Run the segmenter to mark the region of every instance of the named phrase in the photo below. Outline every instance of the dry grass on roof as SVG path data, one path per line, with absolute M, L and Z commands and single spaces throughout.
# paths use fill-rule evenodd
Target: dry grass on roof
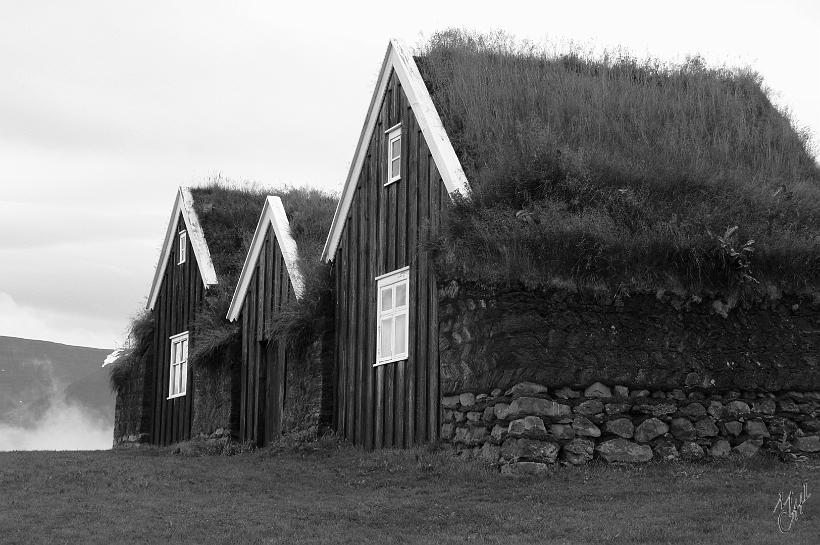
M 206 237 L 220 283 L 206 294 L 206 303 L 194 320 L 194 340 L 189 357 L 193 363 L 218 364 L 224 361 L 229 348 L 239 340 L 239 325 L 226 321 L 226 315 L 267 196 L 279 196 L 282 201 L 299 254 L 299 263 L 306 285 L 306 299 L 313 301 L 320 297 L 312 291 L 325 288 L 327 274 L 319 259 L 324 239 L 331 223 L 337 200 L 336 196 L 321 190 L 288 186 L 266 187 L 254 184 L 238 184 L 220 176 L 190 190 L 194 197 L 194 206 Z
M 459 203 L 445 221 L 443 238 L 436 243 L 444 273 L 491 284 L 517 282 L 544 286 L 559 282 L 627 289 L 726 290 L 755 280 L 791 291 L 816 290 L 820 284 L 820 171 L 813 157 L 808 134 L 796 127 L 787 114 L 773 106 L 760 76 L 750 71 L 708 67 L 697 57 L 677 66 L 618 54 L 590 55 L 577 50 L 558 55 L 503 34 L 483 35 L 451 30 L 436 34 L 419 49 L 418 65 L 475 193 L 472 203 Z
M 266 187 L 256 184 L 241 184 L 219 175 L 191 189 L 196 213 L 205 235 L 219 283 L 205 293 L 205 304 L 196 315 L 192 326 L 193 334 L 189 359 L 193 365 L 222 365 L 226 363 L 229 351 L 239 340 L 239 325 L 226 320 L 227 311 L 267 196 L 280 196 L 290 224 L 292 235 L 297 244 L 300 259 L 299 263 L 306 285 L 305 298 L 285 312 L 280 324 L 283 330 L 296 331 L 300 341 L 306 345 L 314 341 L 315 323 L 323 323 L 329 296 L 329 270 L 319 259 L 338 199 L 336 195 L 321 190 L 288 186 Z M 152 345 L 153 319 L 151 312 L 141 312 L 131 320 L 126 352 L 110 370 L 112 389 L 121 389 L 129 380 L 132 369 Z

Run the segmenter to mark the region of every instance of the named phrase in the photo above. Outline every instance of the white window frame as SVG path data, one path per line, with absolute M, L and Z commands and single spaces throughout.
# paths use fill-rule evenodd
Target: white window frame
M 401 173 L 402 153 L 401 149 L 402 145 L 401 140 L 402 138 L 401 123 L 399 123 L 384 132 L 387 136 L 387 180 L 384 185 L 386 186 L 401 179 Z M 392 150 L 393 144 L 397 139 L 399 142 L 399 152 L 397 156 L 392 156 Z M 393 162 L 396 158 L 399 162 L 398 173 L 393 173 L 392 168 Z
M 187 391 L 188 359 L 189 348 L 190 344 L 189 339 L 189 331 L 170 336 L 170 354 L 168 399 L 185 396 Z M 177 347 L 181 345 L 181 359 L 175 360 L 177 353 Z
M 187 230 L 181 230 L 178 234 L 179 249 L 178 256 L 178 265 L 186 263 L 187 257 Z
M 374 367 L 408 359 L 410 342 L 409 331 L 409 309 L 411 304 L 409 287 L 410 272 L 408 266 L 375 278 L 377 289 L 377 303 L 376 312 L 377 316 L 376 349 L 376 359 Z M 391 355 L 383 357 L 381 353 L 382 339 L 382 319 L 391 319 Z M 393 353 L 395 349 L 395 321 L 398 316 L 404 316 L 404 334 L 405 344 L 404 351 L 399 353 Z M 393 307 L 386 311 L 382 311 L 382 291 L 388 287 L 392 289 L 392 295 Z M 400 307 L 396 306 L 396 288 L 403 284 L 405 288 L 405 304 Z

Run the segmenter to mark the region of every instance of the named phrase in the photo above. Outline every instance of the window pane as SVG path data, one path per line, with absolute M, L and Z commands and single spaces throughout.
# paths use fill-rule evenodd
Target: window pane
M 396 297 L 396 307 L 401 307 L 407 305 L 406 296 L 407 284 L 404 282 L 395 285 Z
M 407 318 L 406 314 L 402 314 L 395 316 L 394 322 L 395 334 L 395 354 L 400 354 L 406 352 L 407 322 Z
M 400 160 L 399 158 L 392 160 L 391 167 L 391 178 L 395 177 L 400 175 Z
M 173 395 L 177 393 L 176 390 L 176 366 L 172 365 L 171 367 L 170 382 L 170 391 L 169 395 Z
M 391 344 L 392 328 L 392 317 L 381 320 L 380 357 L 384 358 L 392 356 Z
M 183 394 L 186 390 L 187 382 L 187 364 L 182 364 L 180 367 L 180 387 L 179 392 Z
M 188 340 L 186 339 L 182 341 L 182 361 L 187 361 L 188 353 Z
M 392 287 L 382 288 L 381 292 L 382 298 L 381 311 L 387 311 L 392 310 L 393 306 Z
M 391 142 L 391 159 L 395 158 L 400 156 L 401 148 L 401 139 L 397 138 Z

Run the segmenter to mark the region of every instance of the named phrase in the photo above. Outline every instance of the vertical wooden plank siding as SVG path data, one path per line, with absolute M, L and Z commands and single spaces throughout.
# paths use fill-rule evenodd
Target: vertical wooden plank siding
M 197 310 L 203 299 L 205 291 L 189 236 L 186 240 L 186 263 L 177 264 L 179 253 L 179 237 L 175 236 L 153 311 L 156 332 L 152 348 L 153 352 L 151 375 L 153 379 L 152 415 L 150 439 L 153 444 L 166 445 L 190 438 L 194 388 L 192 367 L 187 365 L 186 395 L 168 400 L 171 356 L 170 351 L 170 337 L 189 330 Z M 184 226 L 181 214 L 177 219 L 177 226 Z M 189 343 L 196 340 L 191 336 Z
M 375 153 L 371 152 L 368 157 L 366 170 L 363 174 L 363 187 L 367 197 L 366 211 L 367 217 L 367 265 L 363 280 L 366 289 L 362 295 L 364 318 L 363 323 L 365 327 L 365 356 L 362 366 L 365 372 L 364 419 L 364 447 L 373 449 L 374 441 L 374 427 L 373 423 L 375 408 L 374 384 L 376 372 L 372 364 L 375 360 L 376 355 L 375 344 L 375 314 L 369 310 L 375 307 L 376 296 L 375 283 L 369 279 L 377 277 L 377 258 L 376 245 L 378 225 L 378 185 L 369 182 L 376 173 L 378 165 L 378 159 Z M 374 139 L 379 138 L 374 135 Z
M 356 297 L 351 300 L 348 306 L 348 341 L 350 348 L 349 363 L 347 367 L 347 388 L 350 401 L 346 415 L 346 434 L 351 438 L 355 437 L 356 429 L 357 395 L 361 392 L 356 379 L 357 355 L 358 351 L 356 335 L 357 331 L 356 306 L 360 299 Z M 348 247 L 349 266 L 350 272 L 348 279 L 348 293 L 357 293 L 359 238 L 358 193 L 354 198 L 352 209 L 353 211 L 349 228 L 352 235 Z
M 407 227 L 407 263 L 410 267 L 409 284 L 409 301 L 417 301 L 416 281 L 418 274 L 417 250 L 418 246 L 418 223 L 417 219 L 418 209 L 417 197 L 418 193 L 418 141 L 420 133 L 409 106 L 405 106 L 406 112 L 405 117 L 407 125 L 406 132 L 408 136 L 407 185 L 407 204 L 408 208 Z M 416 443 L 416 374 L 416 365 L 410 364 L 407 367 L 405 386 L 407 401 L 406 439 L 408 446 Z M 417 362 L 416 338 L 408 339 L 408 361 L 413 363 Z M 411 325 L 417 323 L 418 313 L 415 305 L 410 305 L 408 318 Z
M 403 447 L 437 439 L 439 426 L 439 399 L 437 291 L 432 264 L 421 249 L 425 238 L 438 232 L 442 207 L 449 198 L 414 115 L 394 73 L 389 81 L 345 224 L 336 253 L 334 270 L 336 290 L 336 356 L 334 374 L 334 423 L 337 431 L 346 438 L 367 448 Z M 409 265 L 409 331 L 407 360 L 375 367 L 377 316 L 376 277 Z M 388 173 L 386 131 L 398 123 L 402 125 L 401 180 L 384 186 Z
M 277 438 L 282 432 L 282 412 L 284 400 L 284 383 L 288 361 L 288 353 L 269 338 L 268 331 L 276 314 L 287 301 L 292 289 L 288 272 L 272 226 L 268 225 L 259 259 L 250 280 L 250 285 L 242 305 L 240 321 L 241 325 L 242 347 L 240 366 L 239 439 L 263 445 Z

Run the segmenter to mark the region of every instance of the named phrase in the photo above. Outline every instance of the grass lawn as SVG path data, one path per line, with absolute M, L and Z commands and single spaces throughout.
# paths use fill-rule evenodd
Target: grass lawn
M 815 461 L 788 465 L 766 460 L 717 464 L 654 464 L 637 467 L 614 467 L 595 464 L 583 468 L 561 467 L 543 477 L 505 477 L 474 462 L 463 462 L 445 452 L 427 450 L 363 452 L 352 447 L 324 447 L 313 449 L 267 449 L 235 456 L 192 457 L 172 454 L 170 450 L 0 453 L 0 544 L 34 543 L 467 543 L 820 543 L 820 468 Z M 811 494 L 790 534 L 779 533 L 772 511 L 780 493 L 800 492 L 805 481 Z

